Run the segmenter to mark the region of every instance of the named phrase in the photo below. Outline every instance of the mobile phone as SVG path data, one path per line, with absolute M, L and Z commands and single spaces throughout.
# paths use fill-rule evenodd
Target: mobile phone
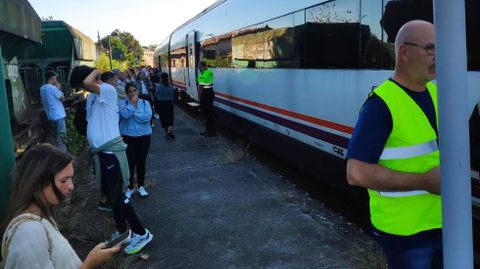
M 127 230 L 127 231 L 119 235 L 119 236 L 112 240 L 108 240 L 105 244 L 106 244 L 106 248 L 111 248 L 119 244 L 125 244 L 128 238 L 129 240 L 130 236 L 130 230 Z

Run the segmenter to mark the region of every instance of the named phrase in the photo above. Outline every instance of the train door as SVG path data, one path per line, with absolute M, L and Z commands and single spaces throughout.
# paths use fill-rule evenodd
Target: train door
M 196 80 L 197 76 L 197 50 L 196 46 L 197 42 L 197 31 L 192 31 L 186 35 L 187 60 L 187 79 L 186 83 L 187 87 L 187 91 L 194 100 L 198 101 L 197 82 Z

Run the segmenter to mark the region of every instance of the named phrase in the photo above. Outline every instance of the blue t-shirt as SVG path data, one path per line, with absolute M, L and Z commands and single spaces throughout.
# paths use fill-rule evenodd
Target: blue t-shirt
M 162 84 L 158 84 L 156 88 L 156 92 L 155 95 L 158 101 L 173 101 L 174 94 L 174 90 L 172 86 L 170 85 L 166 86 Z
M 48 120 L 55 121 L 66 117 L 66 113 L 61 99 L 63 97 L 63 93 L 56 86 L 49 84 L 44 84 L 40 89 L 40 95 Z
M 373 93 L 366 101 L 362 107 L 357 123 L 349 143 L 347 159 L 351 158 L 370 163 L 378 163 L 380 157 L 393 127 L 392 126 L 393 122 L 391 114 L 386 104 L 381 98 Z M 406 92 L 410 96 L 426 115 L 432 127 L 438 135 L 435 110 L 430 94 L 427 89 L 423 92 L 416 92 L 408 89 L 398 83 L 392 79 L 390 79 Z

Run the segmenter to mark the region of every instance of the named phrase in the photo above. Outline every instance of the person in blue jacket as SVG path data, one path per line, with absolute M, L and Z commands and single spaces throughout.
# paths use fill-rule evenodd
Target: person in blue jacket
M 139 94 L 137 86 L 133 83 L 126 83 L 125 90 L 128 98 L 119 102 L 120 124 L 119 122 L 120 132 L 124 141 L 128 146 L 126 151 L 130 172 L 130 183 L 125 194 L 127 198 L 130 198 L 135 191 L 133 184 L 134 172 L 136 168 L 137 175 L 138 192 L 141 197 L 149 196 L 144 187 L 145 175 L 145 163 L 151 141 L 152 128 L 150 122 L 152 115 L 152 110 L 149 101 L 139 98 Z

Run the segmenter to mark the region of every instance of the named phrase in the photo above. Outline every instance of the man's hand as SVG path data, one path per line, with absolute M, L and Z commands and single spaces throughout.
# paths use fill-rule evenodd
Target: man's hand
M 98 70 L 96 69 L 95 69 L 84 79 L 83 84 L 86 89 L 97 94 L 100 94 L 100 87 L 97 83 L 97 79 L 100 74 Z
M 60 91 L 62 88 L 61 82 L 60 84 L 57 80 L 54 84 L 54 86 L 58 88 Z
M 368 163 L 354 159 L 349 159 L 347 162 L 347 180 L 351 185 L 373 189 L 378 191 L 397 192 L 419 190 L 424 190 L 434 194 L 440 194 L 440 168 L 436 167 L 425 173 L 416 173 L 400 172 L 375 164 Z

